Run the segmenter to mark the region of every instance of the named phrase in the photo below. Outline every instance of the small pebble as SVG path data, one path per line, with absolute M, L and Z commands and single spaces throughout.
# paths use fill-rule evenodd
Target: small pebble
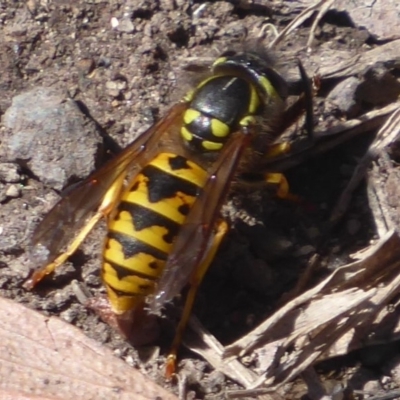
M 0 163 L 0 180 L 4 182 L 10 183 L 14 183 L 19 182 L 21 178 L 19 174 L 19 167 L 17 164 L 11 163 Z
M 18 198 L 20 195 L 21 191 L 19 186 L 14 184 L 13 184 L 9 186 L 5 193 L 7 197 L 12 198 Z
M 113 17 L 112 17 L 110 22 L 111 24 L 112 29 L 116 29 L 119 25 L 119 22 L 117 18 Z
M 126 33 L 131 33 L 135 32 L 135 27 L 131 20 L 127 18 L 125 18 L 120 21 L 119 22 L 118 26 L 116 27 L 118 31 Z
M 311 245 L 304 245 L 306 246 L 302 246 L 298 251 L 295 252 L 296 256 L 305 256 L 310 254 L 316 251 L 315 247 Z

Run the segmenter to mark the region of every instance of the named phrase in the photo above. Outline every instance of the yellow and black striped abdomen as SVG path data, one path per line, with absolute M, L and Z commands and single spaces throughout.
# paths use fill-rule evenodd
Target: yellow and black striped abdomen
M 121 198 L 121 202 L 110 219 L 108 233 L 104 251 L 104 259 L 102 271 L 102 277 L 107 289 L 112 308 L 117 313 L 122 313 L 135 307 L 136 303 L 145 296 L 154 292 L 156 283 L 161 274 L 175 238 L 189 211 L 207 178 L 207 173 L 196 164 L 181 156 L 168 153 L 161 153 L 144 167 L 130 183 Z

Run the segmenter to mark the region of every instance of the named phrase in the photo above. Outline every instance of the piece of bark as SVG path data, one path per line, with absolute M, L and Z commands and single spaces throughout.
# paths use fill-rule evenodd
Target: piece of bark
M 177 398 L 113 355 L 112 351 L 85 336 L 81 331 L 57 318 L 44 316 L 12 301 L 0 298 L 0 319 L 2 323 L 0 330 L 0 399 L 31 399 L 74 400 L 79 399 L 92 400 L 120 400 L 127 399 L 144 400 L 149 399 L 177 400 Z

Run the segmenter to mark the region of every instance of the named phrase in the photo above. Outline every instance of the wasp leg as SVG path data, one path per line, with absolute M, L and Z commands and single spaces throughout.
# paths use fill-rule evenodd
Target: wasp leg
M 271 145 L 266 152 L 265 155 L 266 158 L 272 158 L 285 155 L 289 153 L 291 151 L 292 147 L 290 142 L 281 142 L 283 143 L 279 143 Z
M 194 301 L 200 284 L 211 263 L 212 262 L 221 243 L 228 230 L 228 224 L 223 220 L 219 220 L 214 237 L 206 256 L 202 260 L 189 282 L 190 286 L 181 318 L 176 330 L 176 331 L 166 363 L 166 378 L 169 379 L 175 374 L 176 367 L 177 351 L 182 340 L 183 334 L 190 316 Z
M 244 173 L 238 176 L 239 184 L 253 189 L 258 188 L 262 188 L 266 186 L 269 186 L 273 188 L 275 194 L 278 198 L 296 202 L 300 202 L 302 200 L 301 197 L 290 193 L 289 186 L 288 182 L 285 176 L 281 173 Z
M 66 251 L 61 254 L 52 262 L 46 265 L 46 266 L 35 271 L 29 279 L 25 282 L 24 287 L 30 290 L 46 276 L 53 272 L 58 267 L 64 263 L 72 255 L 73 255 L 91 231 L 100 220 L 108 215 L 114 208 L 114 204 L 118 200 L 121 189 L 123 185 L 125 174 L 122 174 L 113 184 L 106 193 L 101 203 L 96 212 L 80 231 L 73 241 L 71 242 Z
M 53 262 L 38 270 L 36 270 L 25 284 L 24 286 L 28 289 L 32 289 L 38 283 L 47 275 L 51 274 L 54 270 L 65 262 L 72 255 L 73 255 L 89 233 L 100 220 L 104 215 L 102 212 L 97 212 L 89 221 L 83 228 L 78 235 L 69 246 L 66 251 L 57 257 Z
M 264 176 L 265 183 L 268 185 L 273 185 L 277 187 L 276 191 L 276 195 L 278 198 L 297 201 L 299 200 L 299 197 L 295 195 L 290 193 L 288 181 L 284 175 L 280 173 L 265 173 Z

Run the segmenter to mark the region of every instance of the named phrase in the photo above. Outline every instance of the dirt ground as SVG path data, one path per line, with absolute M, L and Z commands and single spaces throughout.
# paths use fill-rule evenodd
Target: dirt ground
M 65 187 L 85 177 L 156 121 L 198 79 L 193 71 L 208 64 L 226 49 L 242 47 L 245 39 L 258 39 L 265 28 L 265 48 L 274 37 L 272 25 L 280 32 L 304 9 L 304 4 L 293 2 L 208 2 L 176 0 L 53 1 L 0 1 L 0 115 L 2 122 L 0 151 L 0 295 L 50 316 L 57 316 L 84 331 L 86 335 L 109 348 L 127 363 L 126 368 L 137 368 L 163 387 L 192 399 L 221 399 L 241 386 L 213 368 L 199 356 L 182 347 L 179 357 L 179 370 L 186 375 L 179 386 L 164 381 L 163 366 L 182 305 L 181 299 L 168 306 L 159 320 L 160 332 L 152 346 L 134 348 L 84 306 L 85 298 L 105 293 L 99 277 L 100 256 L 105 226 L 101 223 L 66 264 L 31 291 L 23 289 L 32 261 L 27 253 L 33 229 L 54 204 Z M 333 226 L 329 218 L 342 192 L 377 131 L 376 127 L 364 134 L 284 170 L 292 192 L 301 197 L 301 202 L 279 201 L 267 190 L 231 195 L 222 211 L 232 227 L 201 287 L 194 312 L 201 323 L 223 346 L 239 339 L 285 303 L 284 296 L 293 289 L 315 253 L 321 255 L 322 261 L 305 286 L 312 287 L 336 268 L 349 262 L 351 254 L 369 245 L 378 235 L 367 197 L 365 185 L 360 185 L 354 193 L 344 217 Z M 309 53 L 306 47 L 315 13 L 272 49 L 277 66 L 290 83 L 293 92 L 300 92 L 296 60 L 301 58 L 309 76 L 317 76 L 323 68 L 334 67 L 338 61 L 365 53 L 384 44 L 353 23 L 345 13 L 331 10 L 319 22 Z M 391 364 L 397 356 L 398 343 L 391 343 L 315 365 L 318 375 L 328 393 L 340 392 L 340 398 L 371 398 L 379 392 L 397 389 L 398 383 L 391 375 Z M 321 73 L 320 86 L 314 102 L 314 122 L 318 131 L 394 102 L 399 95 L 398 70 L 392 66 L 390 81 L 381 80 L 377 85 L 385 88 L 384 95 L 359 94 L 358 101 L 344 99 L 349 90 L 336 86 L 353 74 L 340 77 Z M 302 377 L 287 385 L 277 399 L 321 398 L 310 393 Z M 354 79 L 360 79 L 362 72 L 354 70 Z M 379 65 L 384 76 L 388 67 Z M 249 358 L 246 365 L 251 369 L 253 361 Z M 245 398 L 257 398 L 249 393 Z

